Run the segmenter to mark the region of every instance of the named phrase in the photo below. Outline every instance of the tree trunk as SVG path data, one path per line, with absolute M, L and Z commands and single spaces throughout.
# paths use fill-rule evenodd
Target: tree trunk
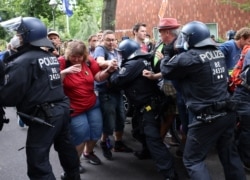
M 102 17 L 102 30 L 107 30 L 107 29 L 111 30 L 115 30 L 115 22 L 116 8 L 117 0 L 103 0 L 103 4 Z

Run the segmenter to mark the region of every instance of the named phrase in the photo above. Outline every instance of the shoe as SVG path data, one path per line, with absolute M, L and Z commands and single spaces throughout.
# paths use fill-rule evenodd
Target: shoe
M 67 174 L 65 172 L 61 174 L 61 180 L 81 180 L 80 175 L 81 174 L 76 174 L 69 176 L 71 177 L 67 176 Z
M 142 160 L 151 159 L 151 155 L 148 149 L 143 149 L 142 151 L 138 151 L 133 154 L 140 160 Z
M 91 152 L 87 155 L 83 154 L 83 156 L 87 159 L 88 159 L 90 164 L 97 165 L 101 164 L 101 162 L 99 158 L 95 155 L 93 151 Z
M 79 165 L 79 173 L 81 174 L 85 172 L 85 168 L 84 170 L 83 166 Z
M 103 156 L 109 160 L 113 159 L 112 158 L 112 153 L 110 148 L 108 147 L 106 142 L 100 142 L 100 145 L 102 149 L 103 155 Z
M 125 145 L 122 141 L 115 141 L 115 145 L 113 149 L 114 152 L 127 152 L 128 153 L 133 152 L 133 150 Z

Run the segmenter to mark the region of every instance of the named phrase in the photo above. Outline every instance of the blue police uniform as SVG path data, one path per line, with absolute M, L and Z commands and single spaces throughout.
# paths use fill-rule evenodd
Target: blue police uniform
M 158 170 L 166 178 L 175 176 L 173 157 L 169 151 L 166 147 L 160 135 L 160 119 L 163 100 L 164 96 L 157 85 L 158 81 L 151 80 L 147 78 L 142 76 L 142 70 L 146 69 L 150 70 L 150 64 L 145 58 L 141 57 L 135 57 L 123 62 L 121 66 L 120 70 L 113 73 L 110 78 L 111 83 L 124 89 L 127 97 L 137 110 L 137 118 L 141 120 L 139 120 L 140 128 L 139 126 L 140 132 L 145 138 L 146 143 L 151 155 L 155 162 Z M 143 137 L 138 138 L 143 142 Z
M 60 162 L 69 179 L 80 180 L 79 169 L 79 159 L 74 145 L 70 142 L 69 129 L 70 112 L 69 109 L 69 100 L 64 94 L 60 76 L 59 65 L 57 58 L 50 53 L 34 46 L 27 45 L 18 50 L 19 52 L 13 55 L 12 60 L 6 66 L 4 72 L 4 76 L 1 77 L 0 94 L 0 101 L 2 106 L 16 106 L 18 112 L 24 113 L 29 116 L 37 117 L 54 126 L 53 128 L 33 121 L 28 118 L 22 117 L 22 120 L 29 126 L 27 134 L 26 149 L 28 168 L 28 175 L 30 179 L 51 180 L 55 180 L 56 179 L 52 171 L 52 168 L 49 162 L 49 155 L 50 149 L 53 143 L 55 149 L 58 153 Z
M 242 166 L 233 141 L 233 137 L 236 120 L 236 114 L 233 108 L 234 104 L 229 98 L 230 96 L 227 90 L 227 70 L 223 53 L 213 46 L 204 46 L 206 47 L 194 48 L 173 57 L 170 61 L 161 63 L 161 69 L 162 73 L 165 78 L 178 80 L 186 105 L 189 111 L 193 115 L 193 119 L 189 127 L 183 160 L 186 167 L 192 180 L 207 180 L 211 179 L 204 161 L 210 149 L 216 146 L 218 154 L 224 169 L 225 177 L 228 180 L 239 179 L 243 180 L 246 179 Z

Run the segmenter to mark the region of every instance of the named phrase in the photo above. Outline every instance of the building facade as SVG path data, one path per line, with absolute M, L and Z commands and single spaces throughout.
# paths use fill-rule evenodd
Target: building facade
M 246 26 L 250 26 L 250 22 L 249 18 L 250 12 L 246 12 L 236 7 L 232 6 L 231 0 L 225 3 L 222 3 L 222 0 L 157 0 L 117 0 L 116 19 L 116 29 L 117 37 L 120 38 L 123 36 L 133 37 L 131 29 L 135 23 L 140 22 L 147 24 L 148 35 L 149 34 L 156 39 L 158 38 L 158 32 L 156 28 L 159 21 L 159 17 L 158 14 L 163 2 L 165 3 L 164 13 L 160 13 L 164 17 L 169 17 L 176 18 L 180 24 L 184 25 L 188 22 L 195 20 L 201 21 L 207 24 L 210 30 L 210 33 L 214 35 L 218 39 L 225 39 L 226 30 L 227 31 L 231 29 L 236 30 Z M 244 2 L 244 0 L 238 0 L 238 2 Z

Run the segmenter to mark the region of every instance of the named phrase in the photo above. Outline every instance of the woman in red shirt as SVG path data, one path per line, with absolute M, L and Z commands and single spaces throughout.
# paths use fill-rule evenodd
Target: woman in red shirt
M 74 40 L 67 45 L 65 52 L 65 56 L 59 57 L 59 61 L 60 65 L 61 73 L 64 89 L 65 94 L 69 97 L 70 101 L 70 106 L 73 111 L 71 115 L 70 131 L 72 137 L 72 141 L 76 147 L 80 159 L 80 157 L 83 151 L 83 155 L 88 159 L 91 164 L 101 164 L 100 159 L 94 154 L 93 149 L 98 139 L 100 139 L 102 131 L 102 116 L 100 108 L 98 99 L 94 90 L 94 81 L 102 81 L 108 78 L 111 73 L 116 70 L 118 66 L 116 62 L 110 63 L 107 69 L 101 70 L 97 63 L 93 58 L 88 55 L 87 48 L 83 42 L 78 40 Z

